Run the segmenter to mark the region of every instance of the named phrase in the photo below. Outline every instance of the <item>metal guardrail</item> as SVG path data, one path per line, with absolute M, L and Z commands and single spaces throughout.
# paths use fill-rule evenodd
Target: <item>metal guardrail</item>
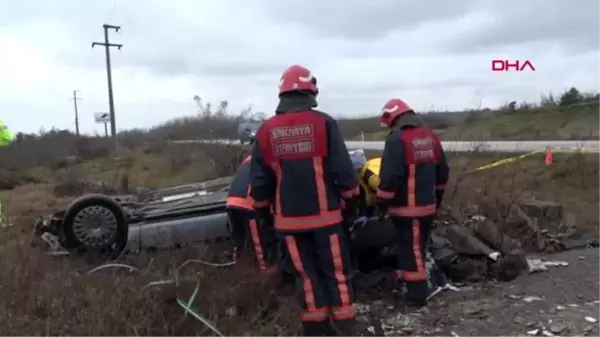
M 600 152 L 600 141 L 596 140 L 580 141 L 560 141 L 557 140 L 553 141 L 442 141 L 443 148 L 449 152 L 471 152 L 475 151 L 484 152 L 510 152 L 514 153 L 521 152 L 529 152 L 541 149 L 551 148 L 556 152 L 573 152 L 577 151 L 588 152 Z M 367 150 L 383 150 L 384 145 L 384 141 L 346 141 L 347 148 L 361 148 Z M 239 140 L 223 139 L 216 139 L 214 140 L 183 140 L 169 141 L 173 144 L 215 143 L 222 144 L 239 144 Z

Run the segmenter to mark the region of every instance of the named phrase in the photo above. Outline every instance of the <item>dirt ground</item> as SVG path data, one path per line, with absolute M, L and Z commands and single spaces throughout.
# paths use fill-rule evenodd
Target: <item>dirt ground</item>
M 599 249 L 571 250 L 570 251 L 544 256 L 547 260 L 568 262 L 569 266 L 552 268 L 545 272 L 526 274 L 511 282 L 506 283 L 494 282 L 471 284 L 460 287 L 458 292 L 449 290 L 435 297 L 426 308 L 418 311 L 408 312 L 399 305 L 385 298 L 380 299 L 365 305 L 359 305 L 369 320 L 364 324 L 377 334 L 396 335 L 448 335 L 469 336 L 501 335 L 512 336 L 533 334 L 536 329 L 538 336 L 550 332 L 556 335 L 598 335 L 598 323 L 587 321 L 585 317 L 599 319 L 599 277 L 598 273 Z
M 131 273 L 122 267 L 90 272 L 97 264 L 44 255 L 37 249 L 28 246 L 33 222 L 36 218 L 65 206 L 79 193 L 102 188 L 111 191 L 134 190 L 152 180 L 157 187 L 213 177 L 232 170 L 231 163 L 239 162 L 239 154 L 214 160 L 215 153 L 224 152 L 214 149 L 201 152 L 184 151 L 164 157 L 156 154 L 131 156 L 128 171 L 109 160 L 82 161 L 54 170 L 36 167 L 24 172 L 33 183 L 24 182 L 2 192 L 3 210 L 12 226 L 0 230 L 0 323 L 0 335 L 215 335 L 201 320 L 206 319 L 225 335 L 293 335 L 299 332 L 294 298 L 277 296 L 273 278 L 259 276 L 241 261 L 233 269 L 208 267 L 196 262 L 179 269 L 185 261 L 200 258 L 205 261 L 227 261 L 227 256 L 216 256 L 204 247 L 190 247 L 154 255 L 133 257 L 125 262 L 139 269 Z M 400 304 L 386 302 L 389 295 L 372 303 L 364 316 L 372 321 L 363 323 L 366 330 L 372 324 L 377 334 L 381 328 L 380 321 L 398 315 L 396 333 L 429 335 L 456 334 L 461 335 L 524 334 L 528 331 L 561 323 L 566 326 L 558 334 L 599 334 L 597 323 L 586 322 L 583 314 L 598 318 L 598 305 L 592 302 L 598 300 L 598 250 L 569 251 L 549 258 L 571 262 L 568 267 L 557 267 L 543 273 L 523 276 L 510 283 L 491 283 L 468 285 L 461 293 L 447 292 L 434 299 L 426 311 L 398 316 L 403 311 Z M 515 163 L 477 172 L 466 172 L 507 156 L 479 153 L 450 155 L 453 176 L 444 203 L 460 213 L 475 209 L 486 216 L 501 218 L 509 205 L 519 198 L 535 198 L 559 202 L 577 218 L 577 227 L 588 232 L 598 232 L 598 155 L 555 154 L 552 166 L 545 166 L 543 156 L 533 156 Z M 173 279 L 177 273 L 178 283 L 146 287 L 150 282 Z M 184 308 L 196 289 L 200 289 L 190 305 L 193 312 L 185 314 Z M 542 300 L 529 303 L 523 301 L 523 296 L 540 296 Z M 205 168 L 208 161 L 213 169 Z M 358 308 L 367 311 L 363 304 Z

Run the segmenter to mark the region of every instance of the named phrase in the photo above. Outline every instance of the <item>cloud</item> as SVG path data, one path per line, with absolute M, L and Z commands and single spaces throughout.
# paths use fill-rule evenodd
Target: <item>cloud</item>
M 411 0 L 401 1 L 385 0 L 357 1 L 331 0 L 327 1 L 313 0 L 306 0 L 299 2 L 271 2 L 264 0 L 270 4 L 265 7 L 274 21 L 283 26 L 287 25 L 291 22 L 305 26 L 320 36 L 327 35 L 338 36 L 353 39 L 369 40 L 376 39 L 399 30 L 412 29 L 424 24 L 453 20 L 459 18 L 465 14 L 474 1 L 468 0 L 457 2 L 451 2 L 431 0 Z
M 485 2 L 479 2 L 479 7 L 487 8 L 487 13 L 493 13 L 495 17 L 489 24 L 462 36 L 452 44 L 453 49 L 465 52 L 471 52 L 497 46 L 507 46 L 540 42 L 550 43 L 559 42 L 565 48 L 570 49 L 574 52 L 583 51 L 598 50 L 600 41 L 600 2 L 593 0 L 583 0 L 573 3 L 557 0 L 532 0 L 519 3 L 493 0 Z
M 80 102 L 82 131 L 103 133 L 103 127 L 93 123 L 93 113 L 108 110 L 104 51 L 102 47 L 91 48 L 91 42 L 104 40 L 102 23 L 121 25 L 121 32 L 109 31 L 111 42 L 124 44 L 120 52 L 113 48 L 111 54 L 118 128 L 148 127 L 176 117 L 194 114 L 197 108 L 191 97 L 198 95 L 208 101 L 229 100 L 230 111 L 239 111 L 251 103 L 256 110 L 271 113 L 276 105 L 278 76 L 289 65 L 298 63 L 310 67 L 320 80 L 320 107 L 336 116 L 356 116 L 376 113 L 385 100 L 393 96 L 403 97 L 418 110 L 472 108 L 479 99 L 487 106 L 493 107 L 511 100 L 537 100 L 542 92 L 561 91 L 570 86 L 592 91 L 599 87 L 599 6 L 597 1 L 583 0 L 573 3 L 555 0 L 519 2 L 515 0 L 463 1 L 458 2 L 377 0 L 367 1 L 325 1 L 281 2 L 265 0 L 175 1 L 143 0 L 57 0 L 53 1 L 27 0 L 0 3 L 0 42 L 3 46 L 0 63 L 0 116 L 15 130 L 36 131 L 41 127 L 73 128 L 72 102 L 68 99 L 74 89 L 80 90 L 83 98 Z M 530 60 L 536 68 L 535 72 L 491 72 L 492 59 Z

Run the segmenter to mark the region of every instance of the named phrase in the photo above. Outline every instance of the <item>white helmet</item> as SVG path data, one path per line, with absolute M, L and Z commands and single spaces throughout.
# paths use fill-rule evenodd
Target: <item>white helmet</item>
M 367 160 L 365 153 L 363 149 L 353 149 L 348 151 L 349 154 L 354 168 L 355 170 L 359 170 L 363 167 Z

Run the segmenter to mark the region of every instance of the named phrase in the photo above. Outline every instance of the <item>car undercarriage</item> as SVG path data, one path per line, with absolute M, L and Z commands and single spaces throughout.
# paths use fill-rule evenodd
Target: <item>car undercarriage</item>
M 137 194 L 109 196 L 102 194 L 86 194 L 73 201 L 68 207 L 53 214 L 39 218 L 34 225 L 32 245 L 41 247 L 54 255 L 93 256 L 95 260 L 111 260 L 129 254 L 175 248 L 202 243 L 213 243 L 229 239 L 230 235 L 227 223 L 226 200 L 228 188 L 233 178 L 229 176 L 192 184 L 152 191 L 140 188 Z M 395 244 L 395 231 L 391 221 L 380 223 L 377 217 L 367 218 L 363 217 L 352 226 L 352 248 L 356 256 L 357 269 L 364 274 L 393 270 L 396 263 Z M 450 243 L 433 230 L 428 250 L 432 259 L 445 274 L 457 280 L 450 270 L 459 259 L 470 259 L 484 264 L 497 263 L 497 252 L 482 244 L 479 249 L 476 244 L 466 250 L 453 249 L 466 239 L 458 238 L 458 243 Z M 474 241 L 474 237 L 467 240 Z
M 34 226 L 33 246 L 44 242 L 51 250 L 66 253 L 99 253 L 104 258 L 115 258 L 120 255 L 139 252 L 144 250 L 177 247 L 200 242 L 211 242 L 228 239 L 230 234 L 227 226 L 226 203 L 227 190 L 232 177 L 224 177 L 199 183 L 132 195 L 118 196 L 109 196 L 102 194 L 87 194 L 75 200 L 65 209 L 37 220 Z M 377 222 L 377 218 L 364 219 L 362 226 L 357 226 L 353 241 L 353 248 L 360 253 L 373 255 L 374 251 L 387 252 L 393 243 L 393 228 L 390 224 L 373 226 L 370 222 Z

